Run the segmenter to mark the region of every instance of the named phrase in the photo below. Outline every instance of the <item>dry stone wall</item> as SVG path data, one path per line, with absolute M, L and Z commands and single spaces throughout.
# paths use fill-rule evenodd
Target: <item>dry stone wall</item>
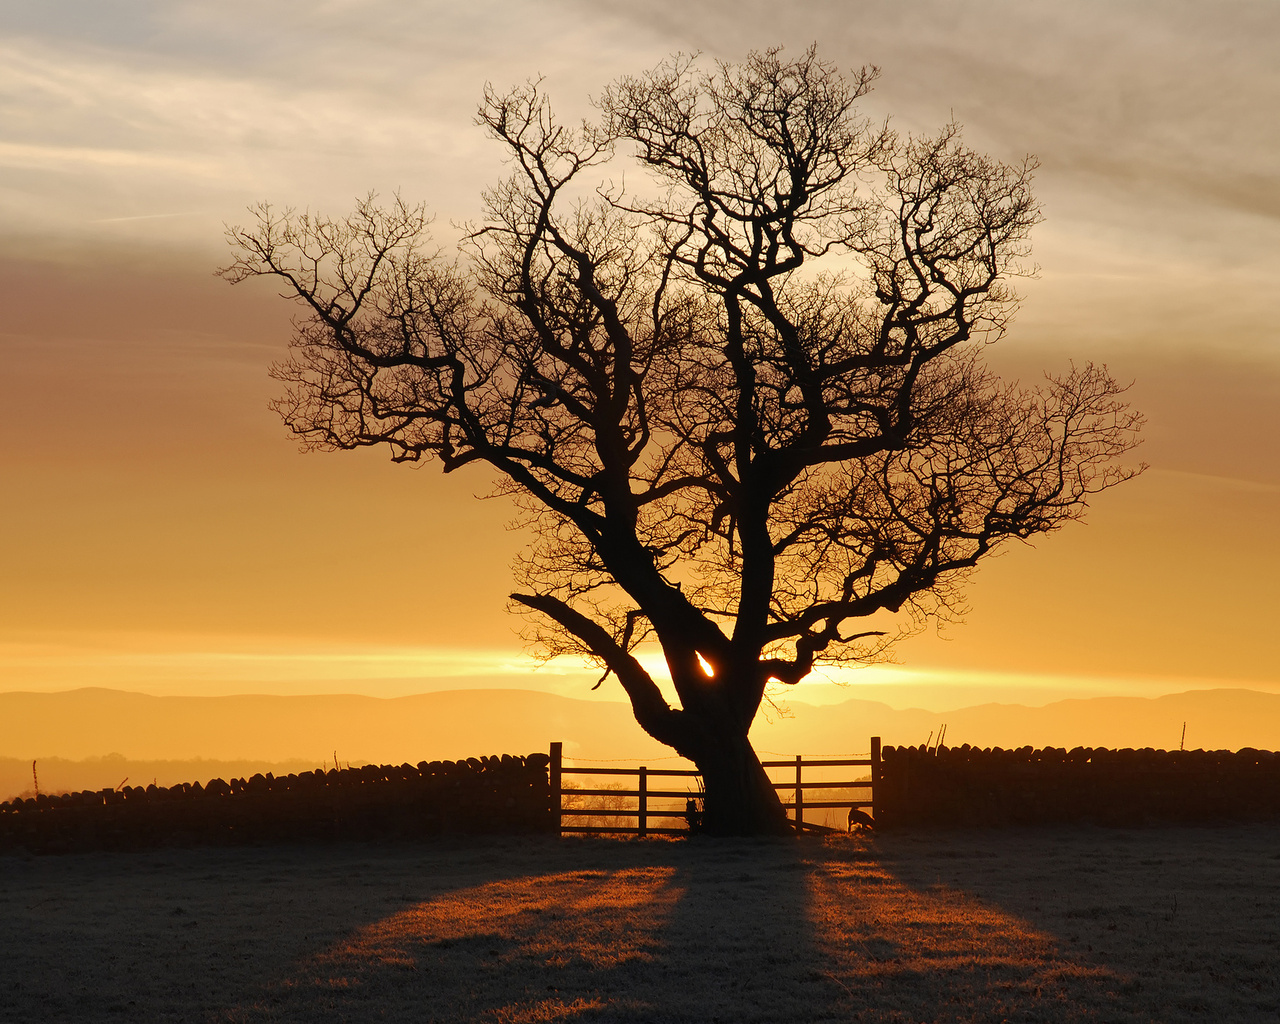
M 546 753 L 501 756 L 316 771 L 277 777 L 271 775 L 162 787 L 126 787 L 0 802 L 0 850 L 23 848 L 39 852 L 142 848 L 162 845 L 227 844 L 268 841 L 408 838 L 451 833 L 532 833 L 553 831 Z
M 1280 754 L 1248 748 L 1236 751 L 1075 748 L 1014 749 L 964 747 L 884 747 L 874 799 L 876 827 L 1030 825 L 1069 822 L 1090 822 L 1111 826 L 1280 820 Z

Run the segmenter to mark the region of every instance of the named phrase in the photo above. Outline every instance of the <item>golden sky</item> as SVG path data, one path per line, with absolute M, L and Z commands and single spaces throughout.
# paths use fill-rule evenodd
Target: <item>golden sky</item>
M 301 456 L 266 405 L 274 390 L 265 370 L 285 350 L 291 309 L 262 281 L 231 289 L 211 272 L 229 259 L 221 234 L 256 200 L 340 212 L 371 188 L 429 204 L 440 240 L 479 211 L 478 187 L 501 176 L 501 154 L 471 122 L 482 88 L 541 74 L 562 115 L 589 114 L 588 96 L 621 73 L 641 71 L 677 49 L 737 60 L 751 47 L 808 45 L 847 67 L 876 62 L 883 73 L 866 109 L 908 131 L 932 131 L 954 116 L 972 146 L 1012 161 L 1034 152 L 1046 220 L 1033 235 L 1039 278 L 1021 283 L 1023 310 L 992 361 L 1025 380 L 1085 359 L 1108 362 L 1147 414 L 1146 477 L 1097 499 L 1089 520 L 996 559 L 974 577 L 967 624 L 901 645 L 898 667 L 855 673 L 851 690 L 815 686 L 799 700 L 871 695 L 898 704 L 995 698 L 1033 703 L 1073 693 L 1158 694 L 1217 684 L 1280 690 L 1280 530 L 1280 329 L 1274 309 L 1280 265 L 1279 5 L 1255 2 L 810 2 L 546 0 L 254 2 L 48 0 L 0 7 L 0 536 L 0 690 L 106 685 L 158 693 L 346 691 L 388 695 L 459 685 L 527 685 L 585 697 L 591 680 L 579 671 L 533 674 L 505 609 L 509 561 L 522 542 L 500 501 L 475 502 L 485 478 L 392 466 L 376 453 Z

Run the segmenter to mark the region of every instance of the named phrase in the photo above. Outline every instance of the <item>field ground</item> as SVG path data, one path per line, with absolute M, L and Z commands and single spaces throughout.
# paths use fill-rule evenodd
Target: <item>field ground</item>
M 1280 1018 L 1280 825 L 1136 830 L 1057 828 L 755 841 L 452 839 L 425 844 L 161 850 L 135 854 L 0 857 L 0 1019 L 7 1022 L 188 1021 L 194 1022 L 469 1021 L 495 1022 L 828 1021 L 1268 1021 Z

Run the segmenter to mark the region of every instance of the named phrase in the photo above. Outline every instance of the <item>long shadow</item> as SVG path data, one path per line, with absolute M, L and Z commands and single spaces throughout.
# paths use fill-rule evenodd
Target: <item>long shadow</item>
M 1206 924 L 1218 902 L 1197 906 L 1193 853 L 1163 861 L 1184 886 L 1175 918 L 1170 903 L 1136 917 L 1135 879 L 1163 871 L 1155 835 L 1097 845 L 1042 830 L 1035 833 L 939 834 L 832 840 L 641 842 L 594 840 L 462 840 L 413 845 L 158 852 L 140 857 L 7 859 L 0 884 L 0 910 L 10 935 L 0 962 L 0 1020 L 415 1021 L 868 1021 L 1273 1019 L 1276 999 L 1273 959 L 1280 925 L 1280 877 L 1261 888 L 1228 864 L 1239 838 L 1221 837 L 1211 863 L 1240 910 L 1261 891 L 1272 928 L 1270 944 L 1228 943 L 1225 924 Z M 1149 991 L 1159 949 L 1171 957 L 1176 940 L 1218 976 L 1217 989 L 1242 988 L 1231 998 L 1192 981 L 1171 994 Z M 1255 854 L 1280 852 L 1280 829 L 1251 838 Z M 1134 961 L 1133 947 L 1158 951 Z
M 996 916 L 1023 923 L 1028 949 L 1040 945 L 1062 966 L 1042 971 L 1059 1001 L 1073 1004 L 1080 1019 L 1242 1022 L 1280 1019 L 1280 973 L 1275 970 L 1280 934 L 1280 825 L 1169 827 L 1131 830 L 1067 826 L 1052 828 L 962 830 L 883 836 L 876 842 L 886 870 L 908 888 L 975 918 Z
M 811 913 L 817 944 L 829 973 L 841 983 L 843 1019 L 932 1022 L 1021 1020 L 1041 1022 L 1114 1021 L 1130 1019 L 1111 997 L 1115 979 L 1105 970 L 1075 962 L 1049 937 L 1018 916 L 970 898 L 955 889 L 922 884 L 885 852 L 885 844 L 878 837 L 863 860 L 834 856 L 815 866 L 810 879 Z
M 55 856 L 0 855 L 0 1021 L 74 1022 L 184 1019 L 227 1018 L 220 1008 L 274 998 L 274 989 L 304 961 L 402 908 L 473 886 L 478 876 L 495 882 L 527 873 L 527 857 L 556 859 L 557 844 L 551 839 L 442 839 L 429 843 L 269 844 L 249 847 L 164 849 Z
M 688 843 L 564 842 L 553 851 L 509 864 L 501 879 L 496 876 L 393 913 L 303 961 L 252 1004 L 241 1004 L 220 1019 L 292 1021 L 363 1019 L 463 1021 L 886 1021 L 1096 1021 L 1156 1019 L 1128 1003 L 1130 981 L 1122 974 L 1087 960 L 1026 919 L 956 888 L 927 880 L 928 846 L 910 851 L 847 839 L 806 841 L 695 841 Z
M 826 970 L 809 914 L 809 884 L 817 845 L 805 839 L 721 840 L 696 839 L 675 852 L 673 883 L 681 892 L 661 933 L 642 1002 L 608 1019 L 632 1021 L 709 1021 L 742 1022 L 821 1021 L 836 1019 L 841 993 L 838 981 Z
M 455 1020 L 741 1021 L 834 1020 L 839 984 L 821 970 L 807 915 L 807 859 L 802 845 L 791 841 L 610 842 L 566 840 L 550 851 L 541 848 L 528 858 L 518 854 L 476 885 L 444 891 L 355 930 L 351 937 L 299 960 L 289 974 L 214 1019 L 232 1020 L 319 1021 L 369 1018 Z

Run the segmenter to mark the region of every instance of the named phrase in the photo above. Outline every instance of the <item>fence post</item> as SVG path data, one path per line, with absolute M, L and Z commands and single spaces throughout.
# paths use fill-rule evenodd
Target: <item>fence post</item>
M 550 793 L 549 809 L 554 832 L 558 837 L 561 833 L 562 815 L 562 742 L 557 741 L 550 744 L 549 784 Z
M 803 833 L 803 816 L 804 810 L 802 772 L 802 756 L 797 754 L 796 759 L 795 813 L 795 830 L 797 834 Z
M 877 817 L 877 796 L 879 792 L 881 765 L 881 737 L 874 735 L 871 739 L 871 810 L 873 819 Z
M 644 838 L 647 834 L 647 767 L 642 765 L 638 770 L 638 835 Z

